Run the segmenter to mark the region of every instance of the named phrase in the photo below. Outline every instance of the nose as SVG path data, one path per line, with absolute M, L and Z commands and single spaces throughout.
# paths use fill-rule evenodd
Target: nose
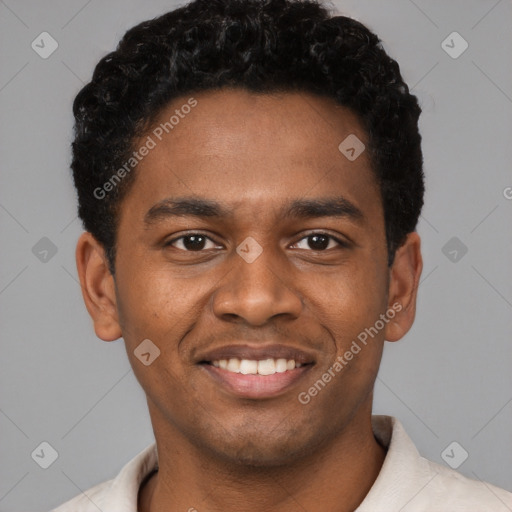
M 284 263 L 266 248 L 256 260 L 250 263 L 246 261 L 237 254 L 233 255 L 234 259 L 233 268 L 228 273 L 213 297 L 213 310 L 216 316 L 225 320 L 242 320 L 254 326 L 260 326 L 265 324 L 271 319 L 280 315 L 292 318 L 298 318 L 302 310 L 303 303 L 299 295 L 294 291 L 290 282 L 290 276 L 283 267 Z

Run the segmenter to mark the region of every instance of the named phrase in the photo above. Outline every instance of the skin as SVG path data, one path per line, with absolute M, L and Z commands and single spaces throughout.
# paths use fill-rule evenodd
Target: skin
M 414 320 L 418 285 L 422 267 L 420 239 L 414 231 L 397 251 L 392 267 L 388 268 L 383 206 L 366 150 L 352 163 L 337 149 L 340 142 L 353 133 L 366 144 L 367 137 L 356 115 L 329 99 L 303 93 L 257 95 L 243 90 L 227 89 L 194 94 L 199 104 L 138 164 L 134 183 L 121 205 L 114 278 L 109 272 L 103 248 L 88 232 L 81 235 L 75 254 L 84 298 L 98 337 L 108 342 L 123 337 L 133 370 L 145 392 L 158 449 L 159 469 L 139 491 L 139 511 L 152 512 L 185 510 L 279 512 L 302 510 L 352 511 L 362 502 L 380 471 L 386 453 L 373 436 L 371 421 L 373 390 L 385 340 L 397 341 L 409 330 Z M 298 382 L 274 398 L 245 400 L 223 389 L 194 360 L 198 353 L 230 343 L 288 343 L 315 355 L 315 364 Z M 164 199 L 184 196 L 222 201 L 232 212 L 224 218 L 167 217 L 145 227 L 144 216 L 152 206 Z M 298 393 L 311 387 L 351 345 L 352 341 L 397 302 L 403 308 L 306 406 L 298 401 Z M 364 214 L 361 220 L 344 217 L 286 218 L 278 212 L 288 200 L 323 198 L 342 195 Z M 133 352 L 143 339 L 151 339 L 162 353 L 150 366 L 142 365 Z M 235 250 L 248 235 L 254 238 L 264 250 L 254 262 L 248 264 Z M 182 238 L 167 247 L 163 244 L 193 231 L 209 236 L 200 251 L 193 251 Z M 326 249 L 311 244 L 310 232 L 331 235 L 347 243 L 343 247 L 330 238 Z M 165 108 L 156 123 L 167 120 L 189 97 L 177 99 Z

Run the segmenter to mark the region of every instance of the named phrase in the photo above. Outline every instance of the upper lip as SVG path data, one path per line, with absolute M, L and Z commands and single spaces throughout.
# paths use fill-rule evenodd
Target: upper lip
M 225 359 L 228 360 L 234 358 L 251 360 L 278 359 L 282 358 L 289 360 L 295 360 L 295 363 L 306 364 L 315 362 L 313 356 L 302 350 L 294 347 L 278 344 L 253 346 L 246 344 L 228 345 L 207 351 L 199 356 L 196 363 L 217 361 Z

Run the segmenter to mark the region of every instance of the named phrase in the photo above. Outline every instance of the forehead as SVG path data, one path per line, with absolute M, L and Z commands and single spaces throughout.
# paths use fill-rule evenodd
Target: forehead
M 344 140 L 359 140 L 362 147 L 367 144 L 367 136 L 357 116 L 345 107 L 338 105 L 331 99 L 300 92 L 257 94 L 240 89 L 224 89 L 216 91 L 207 91 L 176 99 L 162 110 L 154 124 L 138 142 L 140 146 L 151 138 L 153 147 L 137 166 L 135 180 L 127 196 L 131 210 L 137 210 L 141 216 L 157 202 L 170 197 L 191 196 L 215 199 L 225 204 L 237 205 L 239 211 L 245 210 L 253 215 L 264 212 L 293 199 L 331 196 L 341 194 L 356 203 L 373 194 L 373 202 L 380 206 L 380 196 L 366 150 L 353 161 L 338 149 Z M 196 103 L 193 108 L 183 107 L 191 104 L 191 96 Z
M 190 149 L 195 145 L 201 144 L 200 148 L 196 147 L 197 156 L 219 156 L 223 154 L 231 156 L 236 152 L 241 159 L 245 155 L 257 155 L 259 159 L 272 156 L 302 160 L 309 155 L 312 161 L 339 155 L 338 147 L 341 135 L 355 134 L 361 139 L 367 138 L 358 117 L 347 108 L 337 104 L 333 99 L 302 92 L 290 92 L 266 94 L 255 93 L 242 89 L 223 89 L 216 91 L 206 91 L 194 96 L 198 106 L 179 120 L 174 116 L 176 124 L 169 131 L 169 125 L 163 136 L 169 147 L 174 146 L 174 157 L 191 157 Z M 189 101 L 188 96 L 175 100 L 162 111 L 150 133 L 158 132 L 167 121 Z M 277 154 L 266 153 L 264 148 L 279 149 Z

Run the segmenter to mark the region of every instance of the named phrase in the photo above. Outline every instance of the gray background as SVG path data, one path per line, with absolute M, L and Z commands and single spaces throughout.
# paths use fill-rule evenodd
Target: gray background
M 95 484 L 115 476 L 123 465 L 153 440 L 145 399 L 129 366 L 122 340 L 106 344 L 96 338 L 77 283 L 74 248 L 81 231 L 69 169 L 73 98 L 92 73 L 95 63 L 115 46 L 122 34 L 137 22 L 159 15 L 177 5 L 174 1 L 155 0 L 73 1 L 0 0 L 0 55 L 1 161 L 0 220 L 2 233 L 0 283 L 2 357 L 0 361 L 0 511 L 46 511 Z M 512 188 L 512 66 L 509 54 L 512 43 L 512 5 L 508 0 L 411 1 L 348 0 L 336 2 L 339 11 L 363 21 L 381 37 L 388 52 L 399 61 L 404 76 L 423 107 L 421 123 L 427 180 L 426 203 L 418 229 L 423 241 L 424 267 L 415 326 L 400 343 L 387 343 L 376 389 L 375 412 L 398 416 L 424 456 L 443 465 L 442 451 L 454 440 L 470 454 L 458 471 L 512 490 L 512 378 L 511 365 L 512 299 L 511 240 Z M 48 31 L 60 46 L 48 59 L 42 59 L 30 46 L 42 31 Z M 51 444 L 60 456 L 46 471 L 30 455 L 43 440 Z M 449 57 L 440 44 L 455 30 L 470 44 L 459 58 Z M 51 240 L 58 252 L 45 254 L 43 236 Z M 461 459 L 462 449 L 456 446 L 451 460 Z

